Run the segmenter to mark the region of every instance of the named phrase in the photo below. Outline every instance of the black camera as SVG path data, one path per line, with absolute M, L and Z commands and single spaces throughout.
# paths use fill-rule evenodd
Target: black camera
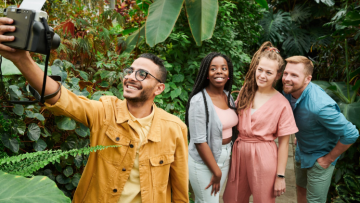
M 28 9 L 24 9 L 12 7 L 9 7 L 3 10 L 5 16 L 14 20 L 13 24 L 16 28 L 15 32 L 10 32 L 3 34 L 9 36 L 15 36 L 14 41 L 10 42 L 3 42 L 2 44 L 13 48 L 25 50 L 42 54 L 48 54 L 47 45 L 46 39 L 51 45 L 51 49 L 57 49 L 60 44 L 60 37 L 54 32 L 53 28 L 49 27 L 47 23 L 48 16 L 46 12 L 42 11 L 37 11 Z M 45 28 L 48 27 L 48 29 Z

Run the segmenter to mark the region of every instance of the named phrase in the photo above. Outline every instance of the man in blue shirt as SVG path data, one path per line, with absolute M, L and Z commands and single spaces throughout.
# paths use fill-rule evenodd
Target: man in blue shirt
M 325 203 L 334 167 L 339 156 L 349 148 L 356 140 L 359 136 L 359 132 L 353 124 L 347 120 L 341 112 L 336 102 L 319 87 L 311 82 L 313 69 L 313 65 L 311 61 L 305 57 L 301 56 L 294 56 L 286 59 L 287 63 L 282 79 L 284 95 L 289 101 L 293 109 L 294 115 L 299 132 L 296 133 L 297 143 L 295 158 L 296 160 L 295 168 L 297 189 L 297 203 Z

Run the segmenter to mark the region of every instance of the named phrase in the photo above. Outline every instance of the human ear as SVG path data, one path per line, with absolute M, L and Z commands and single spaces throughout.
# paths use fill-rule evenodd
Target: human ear
M 311 82 L 312 76 L 313 75 L 310 75 L 306 76 L 305 80 L 306 84 L 309 84 Z
M 159 83 L 158 85 L 157 83 L 156 89 L 154 93 L 155 95 L 156 96 L 160 94 L 164 91 L 165 88 L 165 84 L 163 83 Z

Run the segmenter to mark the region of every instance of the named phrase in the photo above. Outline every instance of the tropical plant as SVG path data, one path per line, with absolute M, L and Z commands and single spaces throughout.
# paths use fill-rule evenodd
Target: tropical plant
M 359 93 L 360 85 L 359 50 L 360 44 L 355 40 L 359 37 L 360 15 L 360 11 L 356 2 L 345 2 L 327 25 L 332 27 L 335 31 L 329 36 L 334 40 L 328 47 L 322 48 L 319 55 L 314 58 L 319 61 L 315 64 L 321 67 L 318 69 L 317 78 L 321 73 L 323 78 L 329 78 L 329 81 L 313 81 L 323 88 L 338 104 L 341 111 L 347 119 L 360 129 L 360 121 L 359 117 L 360 109 L 360 98 Z M 360 186 L 359 182 L 360 172 L 360 161 L 358 158 L 360 155 L 360 140 L 358 139 L 346 152 L 341 155 L 335 167 L 334 174 L 328 196 L 328 201 L 342 202 L 351 203 L 360 201 Z M 334 78 L 342 82 L 333 82 Z
M 58 189 L 55 183 L 46 176 L 36 176 L 31 178 L 27 178 L 19 176 L 13 175 L 0 171 L 0 181 L 3 186 L 0 192 L 0 202 L 14 203 L 19 202 L 37 202 L 60 203 L 69 203 L 71 202 L 70 198 L 66 197 L 62 191 Z
M 74 157 L 76 161 L 75 162 L 76 165 L 81 165 L 82 160 L 79 158 L 83 155 L 88 155 L 92 152 L 95 152 L 100 150 L 104 150 L 110 147 L 122 147 L 115 145 L 113 146 L 102 146 L 86 147 L 78 149 L 74 149 L 66 151 L 59 150 L 55 150 L 40 151 L 33 153 L 27 153 L 16 156 L 9 157 L 5 157 L 0 160 L 0 170 L 11 174 L 25 176 L 32 176 L 35 172 L 44 167 L 50 163 L 54 164 L 56 163 L 60 163 L 62 157 L 66 159 L 70 156 Z M 56 178 L 57 180 L 63 178 L 62 182 L 69 182 L 70 179 L 64 180 L 68 177 L 73 174 L 73 170 L 71 167 L 67 167 L 64 171 L 64 175 L 67 177 L 59 176 Z M 80 174 L 77 174 L 76 185 L 80 178 Z
M 57 202 L 71 202 L 69 198 L 64 195 L 57 187 L 54 182 L 55 177 L 54 177 L 49 169 L 45 170 L 45 171 L 49 177 L 43 176 L 37 176 L 33 177 L 33 173 L 44 167 L 50 163 L 60 163 L 60 158 L 64 157 L 66 160 L 68 156 L 73 156 L 77 161 L 75 164 L 81 165 L 81 155 L 88 155 L 92 152 L 96 152 L 98 150 L 103 150 L 110 147 L 121 147 L 119 146 L 95 146 L 93 147 L 88 147 L 66 151 L 58 150 L 41 151 L 34 153 L 28 153 L 10 157 L 6 156 L 0 160 L 0 180 L 3 185 L 7 185 L 7 187 L 0 192 L 0 202 Z M 73 169 L 69 166 L 63 171 L 64 175 L 58 175 L 55 180 L 61 184 L 67 184 L 66 187 L 76 188 L 81 176 L 79 173 L 73 174 Z M 30 176 L 31 178 L 18 177 L 21 176 Z M 70 180 L 69 175 L 73 175 L 73 176 Z
M 172 1 L 162 0 L 158 0 L 150 5 L 148 18 L 147 18 L 145 27 L 146 33 L 146 43 L 151 47 L 158 43 L 165 41 L 170 34 L 175 24 L 182 9 L 183 3 L 185 3 L 185 7 L 188 20 L 192 35 L 197 45 L 200 46 L 203 41 L 211 38 L 215 27 L 218 10 L 218 0 L 184 0 Z M 264 0 L 256 0 L 263 8 L 268 8 L 267 2 Z
M 334 0 L 321 0 L 309 1 L 305 0 L 299 1 L 293 0 L 295 1 L 270 1 L 270 9 L 264 16 L 260 23 L 264 29 L 262 36 L 258 44 L 260 44 L 265 41 L 270 41 L 281 50 L 282 55 L 287 57 L 295 55 L 308 55 L 312 50 L 330 43 L 328 36 L 321 39 L 318 38 L 331 33 L 331 29 L 322 27 L 325 23 L 329 22 L 331 14 L 334 13 Z

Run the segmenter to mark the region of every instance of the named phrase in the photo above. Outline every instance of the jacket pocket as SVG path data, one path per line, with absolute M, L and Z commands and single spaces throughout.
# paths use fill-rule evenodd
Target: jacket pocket
M 128 147 L 130 143 L 130 139 L 126 136 L 126 131 L 119 128 L 116 128 L 110 125 L 106 131 L 105 136 L 101 144 L 101 145 L 106 146 L 111 146 L 115 145 L 120 147 L 110 147 L 106 149 L 100 151 L 99 153 L 102 159 L 115 165 L 120 165 L 127 151 Z
M 162 155 L 154 156 L 150 158 L 151 168 L 152 182 L 153 186 L 158 187 L 167 186 L 169 180 L 170 170 L 171 163 L 174 162 L 174 154 L 166 154 Z

